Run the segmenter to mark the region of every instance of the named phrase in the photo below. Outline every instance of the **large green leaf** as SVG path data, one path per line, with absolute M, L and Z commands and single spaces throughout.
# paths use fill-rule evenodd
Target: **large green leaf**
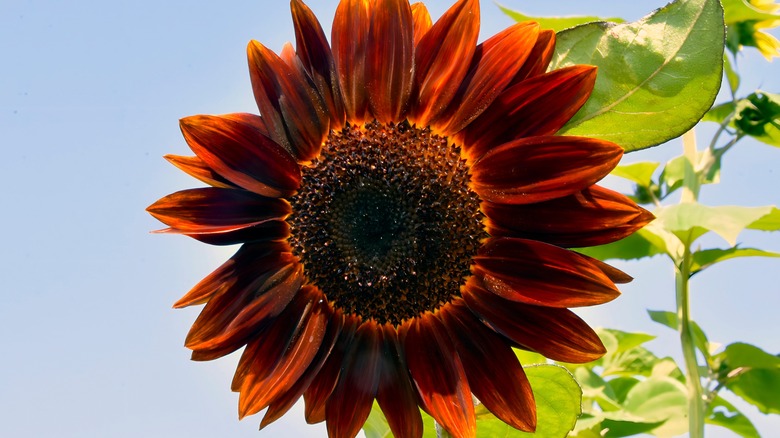
M 565 368 L 555 365 L 531 365 L 533 366 L 523 367 L 532 387 L 537 407 L 537 428 L 535 433 L 531 434 L 514 429 L 486 412 L 481 405 L 477 409 L 479 414 L 477 422 L 477 438 L 530 437 L 558 438 L 566 436 L 574 427 L 577 419 L 581 412 L 582 391 L 572 375 Z
M 555 17 L 547 17 L 529 16 L 515 10 L 510 9 L 498 3 L 499 8 L 507 15 L 518 22 L 527 21 L 535 21 L 539 23 L 542 28 L 558 31 L 587 23 L 599 21 L 607 21 L 617 23 L 624 23 L 623 19 L 616 17 L 603 18 L 595 16 L 577 16 Z
M 692 274 L 699 272 L 717 263 L 734 258 L 747 257 L 780 257 L 780 253 L 751 248 L 745 248 L 733 247 L 728 249 L 712 249 L 696 251 L 692 255 L 693 263 L 691 269 Z
M 537 428 L 535 433 L 527 433 L 514 429 L 492 415 L 482 404 L 475 408 L 477 416 L 477 438 L 505 438 L 520 437 L 561 438 L 574 428 L 577 419 L 581 412 L 582 391 L 572 375 L 562 366 L 542 364 L 524 367 L 525 373 L 532 387 L 537 408 Z M 367 438 L 388 438 L 392 436 L 386 419 L 377 404 L 375 403 L 364 429 Z M 422 411 L 424 429 L 423 438 L 437 438 L 434 419 Z
M 559 133 L 570 135 L 581 135 L 613 141 L 629 151 L 651 147 L 681 135 L 695 125 L 712 104 L 719 89 L 722 76 L 722 59 L 724 40 L 723 12 L 718 0 L 678 0 L 636 22 L 624 24 L 591 23 L 559 32 L 552 68 L 557 68 L 574 64 L 589 64 L 598 66 L 599 71 L 594 91 L 587 103 Z
M 780 369 L 768 369 L 760 368 L 747 371 L 730 380 L 726 384 L 727 388 L 748 402 L 754 405 L 762 412 L 768 414 L 780 414 Z
M 707 416 L 705 420 L 706 423 L 726 428 L 744 438 L 761 438 L 755 427 L 750 420 L 735 407 L 720 396 L 716 396 L 716 398 L 709 404 Z
M 718 355 L 724 362 L 731 371 L 737 368 L 766 369 L 780 369 L 780 357 L 770 354 L 755 346 L 745 343 L 734 343 L 728 345 L 723 352 Z
M 725 206 L 712 207 L 697 203 L 683 203 L 658 209 L 655 213 L 657 219 L 654 223 L 679 236 L 682 240 L 691 243 L 698 237 L 709 231 L 716 233 L 732 246 L 736 245 L 736 240 L 738 236 L 744 229 L 772 212 L 773 206 L 757 207 Z
M 647 421 L 664 422 L 652 431 L 656 436 L 674 436 L 685 432 L 688 426 L 687 413 L 687 390 L 682 383 L 674 379 L 666 377 L 649 377 L 632 387 L 626 397 L 624 405 L 624 410 L 629 413 L 645 419 Z

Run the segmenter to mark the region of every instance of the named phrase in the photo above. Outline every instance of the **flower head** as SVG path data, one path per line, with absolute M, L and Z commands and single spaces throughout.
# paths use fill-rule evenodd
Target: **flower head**
M 248 47 L 251 80 L 260 115 L 191 116 L 181 121 L 182 133 L 195 156 L 167 156 L 173 164 L 211 187 L 180 191 L 156 201 L 147 211 L 171 228 L 164 229 L 216 245 L 242 244 L 234 256 L 194 287 L 175 306 L 206 304 L 185 340 L 195 360 L 211 360 L 244 348 L 231 388 L 239 393 L 240 417 L 266 410 L 262 426 L 279 418 L 303 395 L 307 422 L 326 421 L 330 437 L 355 437 L 376 399 L 396 437 L 420 437 L 423 431 L 419 406 L 457 438 L 476 434 L 472 394 L 501 420 L 522 431 L 535 429 L 536 413 L 532 391 L 512 347 L 527 349 L 564 362 L 586 362 L 600 357 L 605 349 L 592 329 L 567 308 L 605 303 L 619 295 L 615 284 L 631 279 L 616 269 L 566 248 L 598 245 L 621 239 L 646 224 L 653 216 L 622 195 L 594 185 L 617 164 L 623 149 L 604 140 L 554 135 L 586 101 L 595 82 L 595 67 L 578 65 L 546 73 L 556 36 L 532 23 L 518 23 L 478 45 L 479 1 L 459 0 L 434 24 L 424 5 L 403 0 L 342 0 L 337 8 L 330 45 L 315 16 L 300 0 L 291 0 L 297 46 L 286 45 L 279 55 L 253 40 Z

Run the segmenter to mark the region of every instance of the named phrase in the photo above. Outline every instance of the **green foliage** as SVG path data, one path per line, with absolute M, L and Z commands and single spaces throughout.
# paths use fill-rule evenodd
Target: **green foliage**
M 557 32 L 565 29 L 592 22 L 603 22 L 624 23 L 623 19 L 617 17 L 603 18 L 592 16 L 578 16 L 556 17 L 549 17 L 529 16 L 515 10 L 510 9 L 498 3 L 498 7 L 507 15 L 518 22 L 529 21 L 534 21 L 539 23 L 542 28 L 551 29 Z
M 760 436 L 755 427 L 749 419 L 731 404 L 719 396 L 716 396 L 712 403 L 710 403 L 705 421 L 710 424 L 726 428 L 740 436 L 747 438 L 759 438 Z
M 559 32 L 552 68 L 575 64 L 590 64 L 600 67 L 594 91 L 586 104 L 561 131 L 562 134 L 595 137 L 612 141 L 631 151 L 654 146 L 681 135 L 697 123 L 713 102 L 720 86 L 722 72 L 723 36 L 723 13 L 718 0 L 690 0 L 673 2 L 637 22 L 624 24 L 591 23 Z
M 737 135 L 748 135 L 771 146 L 780 147 L 780 94 L 771 93 L 762 91 L 757 91 L 744 98 L 715 106 L 706 114 L 702 121 L 710 121 L 725 124 L 736 130 Z
M 679 327 L 679 319 L 676 313 L 665 311 L 648 310 L 651 319 L 656 322 L 677 331 Z M 697 323 L 691 321 L 694 337 L 694 341 L 697 348 L 703 355 L 705 359 L 709 359 L 711 355 L 709 342 L 704 332 Z
M 495 417 L 480 403 L 475 409 L 477 420 L 477 438 L 503 437 L 507 438 L 518 437 L 561 438 L 573 429 L 581 411 L 582 391 L 572 375 L 562 366 L 546 364 L 537 364 L 524 367 L 525 373 L 532 387 L 537 408 L 537 428 L 535 433 L 527 433 L 514 429 Z M 392 436 L 389 425 L 376 402 L 363 429 L 367 438 L 387 438 Z M 423 438 L 438 438 L 433 418 L 421 410 L 424 427 Z

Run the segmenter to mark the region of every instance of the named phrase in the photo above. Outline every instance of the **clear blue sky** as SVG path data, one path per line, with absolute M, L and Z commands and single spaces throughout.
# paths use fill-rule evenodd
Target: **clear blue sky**
M 0 253 L 0 332 L 3 336 L 0 363 L 0 437 L 278 437 L 325 436 L 323 426 L 306 426 L 298 409 L 258 435 L 259 416 L 237 422 L 237 395 L 228 391 L 237 356 L 208 363 L 192 363 L 182 341 L 199 309 L 171 310 L 172 303 L 231 254 L 233 249 L 212 247 L 181 237 L 148 234 L 162 226 L 144 212 L 145 207 L 165 194 L 198 184 L 160 158 L 167 153 L 188 154 L 178 128 L 178 118 L 199 113 L 256 112 L 248 77 L 245 46 L 253 38 L 277 50 L 294 37 L 287 1 L 136 1 L 132 2 L 0 0 L 0 229 L 5 230 Z M 694 280 L 694 315 L 714 341 L 748 340 L 774 353 L 779 352 L 780 260 L 745 259 L 728 263 Z M 583 313 L 591 324 L 664 334 L 649 346 L 659 354 L 679 357 L 673 334 L 650 322 L 643 309 L 673 309 L 672 268 L 661 258 L 647 262 L 619 265 L 637 278 L 616 302 Z M 780 151 L 745 141 L 726 160 L 721 187 L 705 189 L 703 200 L 712 204 L 779 205 Z M 505 0 L 506 5 L 534 14 L 590 14 L 637 19 L 666 1 L 641 2 Z M 742 60 L 751 78 L 744 89 L 761 84 L 767 91 L 780 91 L 780 62 L 768 65 L 752 52 Z M 484 38 L 511 24 L 492 2 L 482 1 Z M 646 153 L 631 154 L 626 160 L 668 159 L 681 148 L 675 143 Z M 329 33 L 336 0 L 310 2 Z M 742 241 L 780 251 L 779 237 L 756 233 L 745 235 Z M 766 437 L 780 429 L 780 422 L 745 408 Z M 433 16 L 438 17 L 451 1 L 429 1 Z

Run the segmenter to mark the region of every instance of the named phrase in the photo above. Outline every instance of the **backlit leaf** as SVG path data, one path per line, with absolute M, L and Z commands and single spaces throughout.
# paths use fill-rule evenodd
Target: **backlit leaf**
M 750 420 L 735 407 L 720 396 L 718 396 L 709 404 L 708 411 L 708 415 L 705 419 L 706 423 L 726 428 L 744 438 L 761 438 L 755 427 Z
M 617 166 L 611 173 L 613 175 L 628 179 L 642 186 L 647 187 L 651 185 L 653 174 L 660 164 L 656 162 L 640 162 L 630 164 Z
M 770 212 L 748 225 L 747 228 L 750 229 L 765 231 L 776 231 L 780 230 L 780 211 L 777 207 L 773 207 Z
M 748 402 L 754 405 L 762 412 L 768 414 L 780 414 L 780 378 L 780 368 L 773 369 L 757 368 L 745 372 L 732 379 L 728 380 L 726 384 L 727 388 Z
M 677 0 L 635 23 L 622 24 L 590 23 L 559 32 L 552 69 L 575 64 L 598 65 L 599 71 L 594 91 L 587 103 L 559 133 L 568 135 L 580 135 L 612 141 L 631 151 L 654 146 L 681 135 L 692 127 L 711 106 L 720 87 L 724 38 L 723 12 L 718 0 Z
M 683 203 L 658 209 L 655 213 L 657 219 L 654 223 L 680 236 L 683 241 L 692 242 L 706 231 L 712 231 L 721 237 L 732 246 L 736 245 L 736 240 L 740 232 L 772 212 L 772 206 L 758 207 L 724 206 L 712 207 L 696 203 Z
M 681 382 L 671 378 L 650 377 L 634 385 L 627 395 L 624 405 L 624 410 L 632 414 L 650 421 L 664 422 L 652 431 L 656 436 L 674 436 L 686 432 L 688 427 L 687 412 L 687 390 Z
M 726 260 L 743 257 L 780 257 L 780 253 L 773 252 L 752 248 L 744 248 L 735 247 L 727 249 L 712 249 L 696 251 L 692 255 L 693 262 L 691 270 L 692 274 L 699 272 L 715 264 Z
M 539 17 L 529 16 L 508 8 L 502 5 L 498 4 L 499 8 L 507 15 L 518 22 L 527 21 L 535 21 L 540 24 L 541 28 L 546 29 L 551 29 L 557 32 L 572 27 L 587 23 L 601 21 L 607 21 L 617 23 L 624 23 L 623 19 L 617 17 L 603 18 L 595 16 L 577 16 L 555 17 Z
M 748 21 L 780 20 L 780 15 L 774 14 L 755 7 L 746 0 L 721 0 L 725 13 L 725 23 L 728 25 L 740 22 Z

